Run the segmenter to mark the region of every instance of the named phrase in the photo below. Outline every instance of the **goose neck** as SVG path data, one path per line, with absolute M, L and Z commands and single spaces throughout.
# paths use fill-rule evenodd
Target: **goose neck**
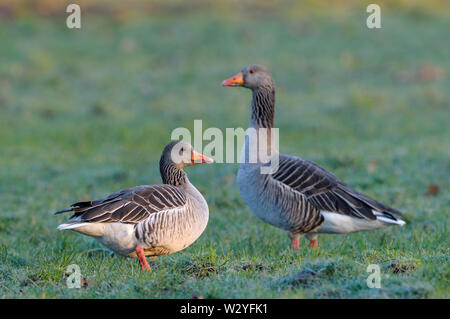
M 189 182 L 186 174 L 182 169 L 178 168 L 175 164 L 171 163 L 168 164 L 162 163 L 160 165 L 160 171 L 162 180 L 164 184 L 167 184 L 175 186 L 181 186 Z
M 275 105 L 275 89 L 271 86 L 264 86 L 253 90 L 253 95 L 251 104 L 252 112 L 251 116 L 250 125 L 251 127 L 260 128 L 273 128 L 274 121 Z

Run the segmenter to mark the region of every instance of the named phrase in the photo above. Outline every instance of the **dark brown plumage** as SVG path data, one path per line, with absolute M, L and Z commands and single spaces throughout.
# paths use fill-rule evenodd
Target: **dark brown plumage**
M 186 204 L 186 196 L 174 186 L 161 184 L 162 185 L 142 186 L 126 189 L 111 195 L 104 199 L 74 203 L 70 209 L 57 212 L 57 214 L 69 211 L 75 212 L 70 218 L 71 219 L 79 217 L 76 222 L 96 222 L 107 223 L 116 222 L 136 224 L 147 218 L 152 214 L 165 210 L 180 207 Z
M 281 154 L 280 157 L 279 169 L 272 177 L 306 196 L 307 200 L 311 202 L 317 209 L 327 211 L 334 212 L 354 217 L 375 220 L 376 218 L 372 210 L 400 215 L 403 215 L 400 211 L 378 202 L 355 190 L 341 181 L 335 176 L 318 165 L 308 160 L 302 159 L 298 157 Z

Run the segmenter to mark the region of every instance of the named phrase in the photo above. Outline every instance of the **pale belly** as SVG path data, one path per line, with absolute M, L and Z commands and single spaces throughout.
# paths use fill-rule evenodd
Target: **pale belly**
M 261 184 L 261 177 L 259 174 L 259 168 L 245 169 L 238 169 L 237 183 L 241 197 L 250 209 L 257 217 L 270 224 L 276 227 L 288 230 L 292 229 L 295 225 L 286 217 L 286 215 L 271 199 L 264 195 Z
M 102 244 L 116 253 L 120 255 L 126 256 L 130 254 L 130 252 L 134 251 L 137 243 L 134 233 L 134 225 L 130 224 L 116 223 L 85 223 L 78 227 L 71 230 L 73 230 L 93 237 Z

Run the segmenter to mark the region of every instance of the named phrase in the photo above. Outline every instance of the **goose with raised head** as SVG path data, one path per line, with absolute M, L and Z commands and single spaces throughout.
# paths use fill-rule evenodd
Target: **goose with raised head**
M 294 156 L 279 153 L 271 138 L 274 125 L 275 103 L 275 88 L 272 76 L 265 67 L 258 65 L 249 65 L 236 75 L 222 82 L 222 86 L 237 87 L 244 87 L 252 90 L 253 95 L 251 103 L 251 118 L 242 153 L 242 158 L 237 177 L 238 188 L 243 199 L 256 216 L 274 226 L 284 229 L 292 241 L 292 248 L 297 249 L 300 245 L 300 236 L 304 234 L 309 238 L 311 247 L 317 247 L 317 233 L 324 233 L 342 234 L 375 229 L 390 225 L 398 225 L 402 226 L 406 223 L 394 215 L 403 215 L 398 210 L 378 202 L 352 188 L 338 179 L 337 177 L 311 161 Z M 277 169 L 269 173 L 262 173 L 262 169 L 273 161 L 277 162 Z M 263 162 L 260 154 L 268 153 L 269 162 Z M 257 133 L 262 130 L 267 130 L 264 136 Z M 250 155 L 254 155 L 254 161 L 248 160 Z M 261 147 L 267 148 L 261 153 Z M 250 136 L 249 131 L 255 132 Z
M 202 195 L 190 182 L 182 168 L 196 164 L 213 162 L 211 159 L 195 151 L 190 144 L 182 141 L 172 141 L 164 148 L 160 161 L 160 173 L 164 184 L 139 186 L 123 190 L 113 194 L 104 199 L 75 203 L 69 208 L 55 213 L 74 212 L 68 222 L 57 226 L 59 230 L 71 230 L 91 236 L 116 253 L 120 255 L 138 258 L 143 269 L 150 270 L 146 257 L 175 253 L 191 245 L 204 231 L 208 223 L 209 211 L 207 203 Z

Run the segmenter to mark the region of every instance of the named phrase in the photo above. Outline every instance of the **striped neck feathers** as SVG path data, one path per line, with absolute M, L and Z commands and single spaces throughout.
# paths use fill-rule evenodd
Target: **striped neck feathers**
M 183 170 L 179 168 L 173 163 L 165 163 L 161 162 L 160 165 L 160 171 L 162 180 L 164 184 L 167 184 L 175 186 L 179 186 L 185 184 L 187 181 L 187 175 Z
M 259 87 L 253 90 L 253 95 L 251 105 L 252 110 L 251 119 L 251 123 L 260 128 L 273 128 L 274 123 L 275 103 L 275 90 L 273 86 L 269 85 L 267 86 Z

